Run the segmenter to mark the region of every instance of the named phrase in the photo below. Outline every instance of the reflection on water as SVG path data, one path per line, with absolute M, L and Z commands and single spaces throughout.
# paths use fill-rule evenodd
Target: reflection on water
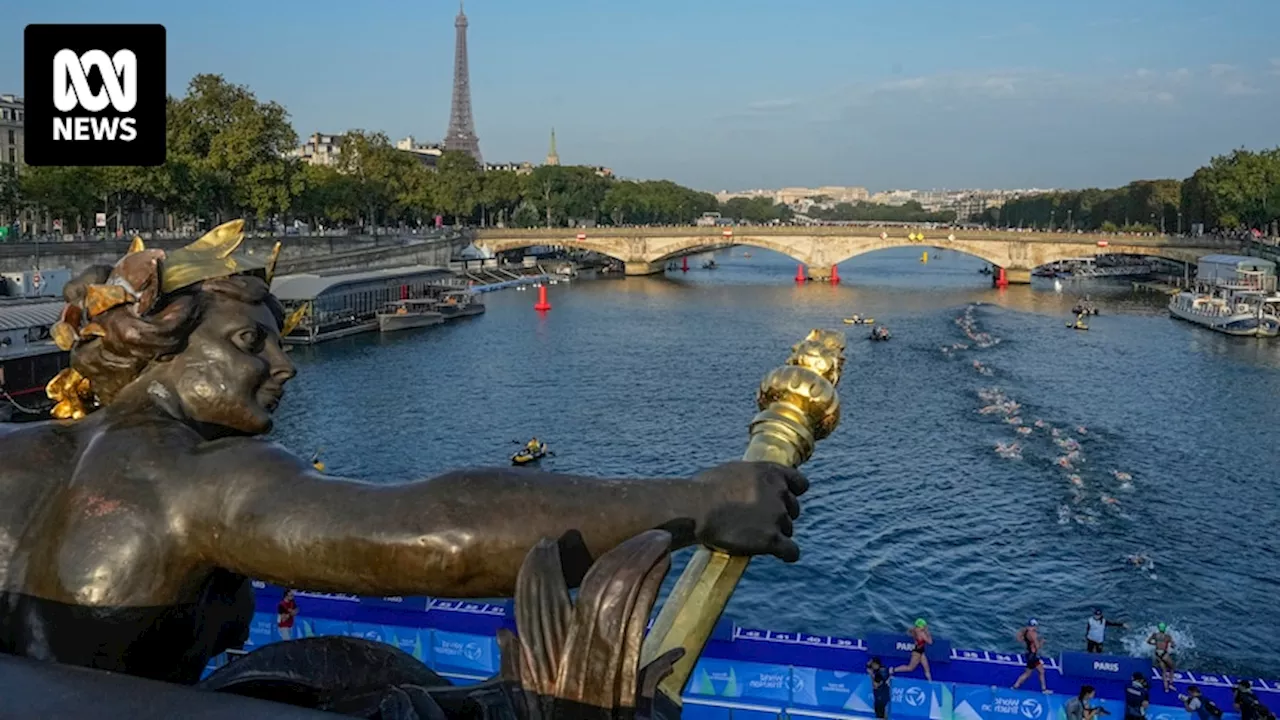
M 377 481 L 399 481 L 459 467 L 505 463 L 515 442 L 536 434 L 556 451 L 547 468 L 609 476 L 682 476 L 741 455 L 758 382 L 811 327 L 842 328 L 849 338 L 847 370 L 840 387 L 844 421 L 805 468 L 812 482 L 796 532 L 804 557 L 792 566 L 764 558 L 752 563 L 728 613 L 744 625 L 847 635 L 900 627 L 921 615 L 959 646 L 1015 650 L 1011 634 L 1028 615 L 1040 618 L 1052 652 L 1074 649 L 1092 605 L 1139 628 L 1163 621 L 1193 642 L 1179 662 L 1186 667 L 1280 675 L 1280 657 L 1259 655 L 1256 639 L 1280 636 L 1275 606 L 1280 564 L 1273 531 L 1280 519 L 1273 477 L 1280 455 L 1273 431 L 1280 419 L 1277 344 L 1223 336 L 1167 318 L 1161 296 L 1131 295 L 1123 282 L 991 288 L 978 260 L 947 251 L 923 264 L 914 248 L 863 255 L 841 265 L 842 285 L 794 284 L 795 262 L 777 254 L 741 248 L 715 254 L 721 269 L 549 287 L 553 311 L 536 314 L 533 293 L 502 292 L 486 296 L 490 312 L 466 322 L 383 338 L 373 333 L 295 352 L 300 371 L 279 414 L 278 437 L 302 454 L 322 445 L 330 471 Z M 1102 307 L 1087 333 L 1065 329 L 1071 307 L 1085 291 Z M 892 327 L 892 342 L 868 343 L 866 327 L 840 325 L 840 318 L 857 311 Z M 1118 646 L 1143 650 L 1137 629 L 1112 633 Z M 982 332 L 1000 343 L 975 342 Z

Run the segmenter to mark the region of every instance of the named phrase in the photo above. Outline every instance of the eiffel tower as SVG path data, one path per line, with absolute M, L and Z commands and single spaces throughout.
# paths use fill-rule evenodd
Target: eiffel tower
M 475 129 L 472 111 L 466 38 L 468 23 L 460 0 L 459 13 L 455 20 L 456 35 L 454 75 L 451 116 L 444 142 L 445 149 L 467 152 L 483 167 L 483 162 Z

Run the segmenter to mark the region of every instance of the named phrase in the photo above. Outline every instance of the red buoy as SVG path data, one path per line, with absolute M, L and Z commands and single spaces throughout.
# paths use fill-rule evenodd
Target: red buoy
M 830 282 L 834 285 L 840 283 L 840 279 L 838 271 L 838 265 L 833 264 L 831 268 Z
M 548 300 L 547 291 L 545 284 L 541 284 L 539 287 L 539 297 L 537 302 L 533 308 L 537 311 L 547 311 L 551 309 L 551 306 Z
M 807 275 L 805 272 L 803 264 L 799 264 L 797 270 L 795 278 L 795 282 L 799 283 L 803 283 L 807 281 Z
M 994 285 L 998 288 L 1007 288 L 1009 284 L 1007 277 L 1006 271 L 1004 267 L 998 267 Z
M 688 256 L 684 256 L 682 259 L 682 265 L 681 269 L 684 273 L 689 271 Z

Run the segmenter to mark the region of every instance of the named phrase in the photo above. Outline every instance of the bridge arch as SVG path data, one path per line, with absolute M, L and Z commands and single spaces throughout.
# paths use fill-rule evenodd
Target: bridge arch
M 478 239 L 474 242 L 476 246 L 495 254 L 523 248 L 552 245 L 592 251 L 626 263 L 634 259 L 618 238 L 603 238 L 595 241 L 589 237 L 585 240 L 552 238 L 528 237 L 499 240 Z
M 729 243 L 773 251 L 801 262 L 807 262 L 807 254 L 800 248 L 790 243 L 776 241 L 768 237 L 735 235 L 731 237 L 724 237 L 720 240 L 700 238 L 695 242 L 682 242 L 664 243 L 655 248 L 651 247 L 650 254 L 645 259 L 653 263 L 665 263 L 679 257 L 696 253 L 722 243 Z

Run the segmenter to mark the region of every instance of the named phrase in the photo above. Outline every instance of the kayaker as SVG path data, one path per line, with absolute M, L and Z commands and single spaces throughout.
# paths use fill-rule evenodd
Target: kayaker
M 531 454 L 537 454 L 541 449 L 542 445 L 534 436 L 526 445 L 526 451 Z
M 1161 621 L 1157 626 L 1157 631 L 1151 634 L 1147 640 L 1147 644 L 1154 646 L 1154 658 L 1155 664 L 1161 671 L 1165 691 L 1170 693 L 1173 689 L 1173 681 L 1174 663 L 1171 653 L 1175 643 L 1172 637 L 1167 631 L 1167 624 Z
M 931 671 L 926 654 L 927 646 L 932 644 L 932 638 L 925 619 L 919 618 L 915 622 L 913 627 L 908 630 L 914 642 L 914 647 L 911 653 L 909 664 L 893 668 L 890 672 L 894 674 L 901 672 L 909 672 L 922 665 L 926 680 L 931 681 Z
M 1016 637 L 1018 641 L 1024 643 L 1026 647 L 1026 659 L 1025 670 L 1013 685 L 1013 689 L 1017 689 L 1030 677 L 1033 672 L 1038 672 L 1041 686 L 1043 692 L 1049 693 L 1046 680 L 1044 663 L 1040 656 L 1043 642 L 1038 633 L 1038 621 L 1034 618 L 1030 618 L 1025 627 L 1018 631 Z

